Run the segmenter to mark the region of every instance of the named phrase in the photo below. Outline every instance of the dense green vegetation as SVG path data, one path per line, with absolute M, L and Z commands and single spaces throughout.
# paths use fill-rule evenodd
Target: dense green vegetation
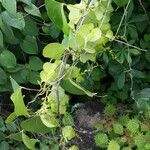
M 6 92 L 11 94 L 11 101 L 6 103 L 1 98 L 0 137 L 0 150 L 16 149 L 21 150 L 27 149 L 54 150 L 64 149 L 75 150 L 81 149 L 79 143 L 75 144 L 75 139 L 81 139 L 76 122 L 75 112 L 81 107 L 91 101 L 103 105 L 104 109 L 98 111 L 103 117 L 95 123 L 93 127 L 86 130 L 87 134 L 91 134 L 92 129 L 93 140 L 94 144 L 97 149 L 120 150 L 150 150 L 150 64 L 150 9 L 150 0 L 83 0 L 79 1 L 63 0 L 45 0 L 45 2 L 38 0 L 0 0 L 0 89 L 1 95 Z M 5 110 L 4 104 L 11 106 Z

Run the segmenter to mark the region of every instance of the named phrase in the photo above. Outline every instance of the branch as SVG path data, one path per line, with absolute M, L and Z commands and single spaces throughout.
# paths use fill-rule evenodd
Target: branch
M 58 111 L 58 117 L 60 117 L 60 108 L 59 110 L 60 104 L 59 89 L 59 88 L 61 81 L 64 77 L 62 77 L 64 74 L 67 62 L 69 58 L 70 54 L 71 53 L 66 54 L 66 52 L 63 56 L 62 62 L 59 73 L 58 78 L 55 80 L 57 81 L 56 84 L 56 93 L 58 105 L 58 109 L 57 107 Z M 89 0 L 87 3 L 87 5 L 85 10 L 79 20 L 77 24 L 76 30 L 75 32 L 79 31 L 78 30 L 82 25 L 84 21 L 85 17 L 88 13 L 89 8 L 90 8 L 93 3 L 94 0 Z

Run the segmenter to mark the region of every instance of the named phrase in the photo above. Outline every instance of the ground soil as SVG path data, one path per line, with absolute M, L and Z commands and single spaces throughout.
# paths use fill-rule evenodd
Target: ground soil
M 102 114 L 104 106 L 99 102 L 95 101 L 91 101 L 84 104 L 76 110 L 74 114 L 75 126 L 76 131 L 78 135 L 77 138 L 73 139 L 70 143 L 70 145 L 74 144 L 74 145 L 78 146 L 79 150 L 100 150 L 100 148 L 96 147 L 95 144 L 94 140 L 95 130 L 96 132 L 95 126 L 97 122 L 102 120 L 103 118 L 103 114 Z

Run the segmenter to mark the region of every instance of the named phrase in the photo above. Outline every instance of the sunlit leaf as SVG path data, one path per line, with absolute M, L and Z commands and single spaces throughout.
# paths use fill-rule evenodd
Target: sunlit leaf
M 55 60 L 59 59 L 57 60 L 61 59 L 62 54 L 64 53 L 65 49 L 63 45 L 58 43 L 52 43 L 48 44 L 44 49 L 43 52 L 43 56 L 48 58 L 57 59 Z
M 68 26 L 66 17 L 64 11 L 64 4 L 56 1 L 54 0 L 45 0 L 46 10 L 47 8 L 47 13 L 49 17 L 56 26 L 62 30 L 65 34 L 68 34 L 69 32 L 69 26 Z

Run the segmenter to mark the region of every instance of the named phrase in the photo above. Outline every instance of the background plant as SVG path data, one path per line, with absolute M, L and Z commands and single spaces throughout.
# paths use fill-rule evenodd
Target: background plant
M 75 130 L 73 128 L 74 123 L 68 108 L 71 107 L 69 103 L 70 99 L 75 95 L 79 96 L 87 100 L 87 96 L 101 99 L 106 105 L 104 113 L 106 117 L 105 122 L 111 122 L 106 127 L 102 123 L 105 132 L 96 134 L 95 139 L 96 145 L 103 148 L 114 149 L 122 149 L 142 148 L 149 149 L 149 115 L 149 74 L 149 21 L 148 2 L 126 0 L 120 1 L 116 0 L 112 1 L 108 0 L 96 1 L 82 1 L 78 4 L 68 4 L 52 0 L 50 1 L 46 0 L 44 4 L 37 8 L 37 3 L 33 1 L 19 1 L 13 1 L 13 8 L 10 8 L 10 1 L 1 1 L 1 29 L 0 36 L 2 40 L 0 44 L 2 48 L 0 57 L 1 71 L 3 77 L 0 81 L 2 86 L 2 91 L 14 89 L 11 97 L 14 107 L 14 112 L 7 118 L 6 123 L 11 122 L 18 117 L 24 116 L 28 119 L 21 122 L 21 127 L 20 132 L 10 135 L 9 138 L 17 140 L 18 136 L 29 149 L 34 149 L 40 141 L 35 138 L 40 133 L 44 138 L 53 137 L 55 140 L 51 143 L 48 142 L 43 144 L 46 150 L 47 145 L 55 147 L 57 150 L 60 147 L 65 149 L 67 142 L 76 136 Z M 22 89 L 38 91 L 37 95 L 26 105 L 23 100 Z M 134 108 L 134 111 L 121 109 L 125 112 L 118 114 L 123 118 L 121 123 L 116 116 L 116 110 L 119 110 L 113 106 L 119 103 L 127 104 L 130 108 Z M 29 83 L 39 84 L 40 89 L 32 89 L 19 86 L 18 83 Z M 111 120 L 107 120 L 107 116 L 113 116 Z M 69 149 L 78 149 L 75 145 Z M 148 129 L 141 129 L 144 125 Z M 48 137 L 43 134 L 49 133 Z M 45 4 L 46 10 L 42 8 Z M 142 119 L 141 114 L 146 118 Z M 31 126 L 36 122 L 35 127 Z M 22 55 L 24 59 L 20 59 Z M 127 114 L 127 118 L 123 114 Z M 10 74 L 12 78 L 9 79 Z M 5 33 L 6 31 L 10 34 Z M 12 87 L 10 86 L 11 81 Z

